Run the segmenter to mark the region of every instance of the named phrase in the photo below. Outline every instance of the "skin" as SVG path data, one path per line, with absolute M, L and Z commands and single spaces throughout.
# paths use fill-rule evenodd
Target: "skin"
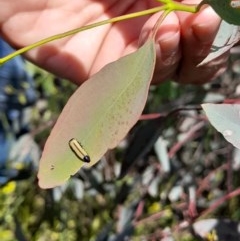
M 82 26 L 109 18 L 158 6 L 159 2 L 152 0 L 127 0 L 123 1 L 115 0 L 43 0 L 39 1 L 31 0 L 0 0 L 0 35 L 17 49 L 49 36 Z M 107 25 L 83 32 L 61 40 L 56 41 L 28 52 L 26 58 L 43 68 L 59 76 L 80 84 L 107 64 L 137 49 L 140 43 L 143 43 L 161 13 L 152 15 L 125 21 L 111 25 Z M 167 17 L 159 28 L 156 40 L 157 60 L 153 83 L 160 83 L 165 80 L 171 78 L 181 83 L 187 83 L 200 84 L 211 80 L 224 71 L 227 55 L 225 54 L 212 63 L 199 68 L 195 66 L 206 57 L 219 27 L 220 19 L 211 8 L 207 7 L 197 14 L 179 13 L 172 13 Z M 188 0 L 188 3 L 199 3 L 195 0 Z

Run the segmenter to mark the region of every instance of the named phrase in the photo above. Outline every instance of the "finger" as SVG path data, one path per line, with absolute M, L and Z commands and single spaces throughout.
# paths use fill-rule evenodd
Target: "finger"
M 177 68 L 180 58 L 180 50 L 179 46 L 180 40 L 180 35 L 179 20 L 175 13 L 171 13 L 165 19 L 160 26 L 156 36 L 156 54 L 157 52 L 156 66 L 152 83 L 157 84 L 155 83 L 160 83 L 165 80 L 173 76 Z M 161 13 L 152 16 L 145 24 L 142 30 L 141 34 L 140 41 L 143 42 L 149 34 L 158 19 L 161 15 Z
M 206 7 L 198 13 L 194 14 L 178 13 L 179 18 L 181 26 L 181 35 L 182 57 L 181 65 L 179 67 L 177 81 L 181 83 L 186 83 L 201 84 L 209 81 L 216 77 L 220 73 L 225 69 L 226 65 L 226 61 L 227 53 L 213 61 L 208 64 L 198 67 L 197 66 L 210 52 L 211 45 L 215 37 L 219 27 L 220 22 L 220 18 L 216 14 L 210 7 Z

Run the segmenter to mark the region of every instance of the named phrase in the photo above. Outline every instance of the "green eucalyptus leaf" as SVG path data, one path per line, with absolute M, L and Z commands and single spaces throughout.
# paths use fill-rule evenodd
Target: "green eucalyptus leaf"
M 46 143 L 40 162 L 38 177 L 40 187 L 45 188 L 51 188 L 63 184 L 70 176 L 75 174 L 82 166 L 89 167 L 98 162 L 108 149 L 113 148 L 123 139 L 133 125 L 137 122 L 145 105 L 151 80 L 155 65 L 155 49 L 153 40 L 148 40 L 144 45 L 135 52 L 124 57 L 106 66 L 77 89 L 77 91 L 73 94 L 64 108 L 55 125 Z M 77 158 L 69 146 L 69 141 L 74 137 L 82 146 L 83 152 L 88 154 L 90 158 L 90 163 L 85 162 Z
M 203 0 L 199 5 L 200 8 L 203 4 L 207 4 L 210 5 L 221 18 L 227 22 L 231 24 L 238 25 L 240 25 L 240 0 Z
M 218 32 L 211 47 L 210 52 L 206 58 L 199 64 L 197 65 L 199 66 L 207 64 L 230 50 L 240 39 L 240 27 L 235 25 L 230 24 L 222 20 Z
M 240 149 L 240 105 L 238 104 L 202 104 L 202 107 L 206 114 L 211 124 L 223 135 L 226 140 L 236 147 Z

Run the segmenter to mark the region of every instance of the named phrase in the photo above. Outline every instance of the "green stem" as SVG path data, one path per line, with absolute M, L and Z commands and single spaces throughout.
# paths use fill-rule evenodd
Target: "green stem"
M 172 10 L 168 10 L 164 11 L 157 21 L 152 30 L 152 33 L 151 37 L 154 38 L 155 38 L 156 35 L 160 25 L 171 11 Z
M 182 11 L 186 12 L 195 13 L 199 11 L 198 6 L 199 5 L 193 4 L 184 4 L 177 2 L 173 0 L 156 0 L 156 1 L 160 2 L 165 5 L 166 5 L 169 12 L 174 11 Z
M 166 9 L 164 12 L 160 17 L 154 27 L 152 32 L 152 36 L 155 36 L 160 25 L 170 12 L 175 11 L 182 11 L 186 12 L 195 13 L 199 11 L 200 10 L 198 6 L 199 5 L 193 5 L 181 4 L 181 3 L 170 0 L 156 0 L 164 4 L 165 7 L 166 5 Z
M 178 2 L 172 1 L 168 2 L 166 4 L 171 11 L 181 11 L 186 12 L 195 13 L 199 11 L 198 6 L 199 5 L 193 4 L 183 4 Z
M 18 50 L 2 58 L 0 58 L 0 66 L 11 59 L 17 56 L 35 48 L 43 45 L 50 42 L 78 33 L 82 31 L 90 29 L 107 24 L 113 23 L 130 19 L 143 16 L 152 14 L 161 11 L 165 11 L 168 13 L 163 16 L 166 17 L 166 15 L 172 11 L 182 11 L 194 13 L 198 12 L 198 10 L 197 5 L 191 5 L 181 4 L 181 3 L 170 0 L 156 0 L 165 4 L 164 5 L 154 8 L 138 12 L 125 15 L 116 17 L 91 24 L 78 28 L 59 34 L 49 37 L 29 45 Z
M 34 43 L 20 49 L 2 58 L 0 58 L 0 66 L 11 59 L 17 56 L 35 48 L 50 42 L 56 40 L 75 34 L 82 31 L 90 29 L 107 24 L 112 23 L 143 16 L 166 10 L 166 5 L 146 10 L 121 16 L 115 17 L 111 19 L 104 20 L 96 23 L 91 24 L 78 28 L 59 34 L 46 38 Z

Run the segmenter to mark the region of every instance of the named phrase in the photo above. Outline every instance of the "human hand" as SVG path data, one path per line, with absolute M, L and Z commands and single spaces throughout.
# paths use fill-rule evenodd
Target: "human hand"
M 19 48 L 55 34 L 113 17 L 154 7 L 160 4 L 154 0 L 131 0 L 125 1 L 107 0 L 103 1 L 93 0 L 88 0 L 82 1 L 76 0 L 60 1 L 48 0 L 37 2 L 34 0 L 14 0 L 10 1 L 0 0 L 0 19 L 1 33 L 14 47 Z M 106 64 L 118 59 L 122 56 L 134 51 L 138 48 L 139 37 L 143 39 L 154 25 L 160 13 L 150 16 L 146 16 L 121 22 L 111 25 L 107 25 L 82 32 L 70 37 L 50 43 L 28 52 L 26 55 L 31 61 L 57 75 L 66 78 L 79 84 L 98 71 Z M 219 17 L 210 8 L 206 8 L 199 13 L 194 15 L 185 13 L 171 13 L 161 25 L 157 35 L 156 44 L 158 55 L 153 83 L 159 83 L 167 79 L 171 78 L 182 83 L 202 83 L 208 81 L 219 73 L 224 68 L 226 61 L 226 54 L 218 60 L 217 64 L 211 63 L 205 66 L 198 68 L 196 66 L 208 53 L 210 47 L 218 28 L 220 21 Z M 188 0 L 188 3 L 195 3 L 200 1 Z

